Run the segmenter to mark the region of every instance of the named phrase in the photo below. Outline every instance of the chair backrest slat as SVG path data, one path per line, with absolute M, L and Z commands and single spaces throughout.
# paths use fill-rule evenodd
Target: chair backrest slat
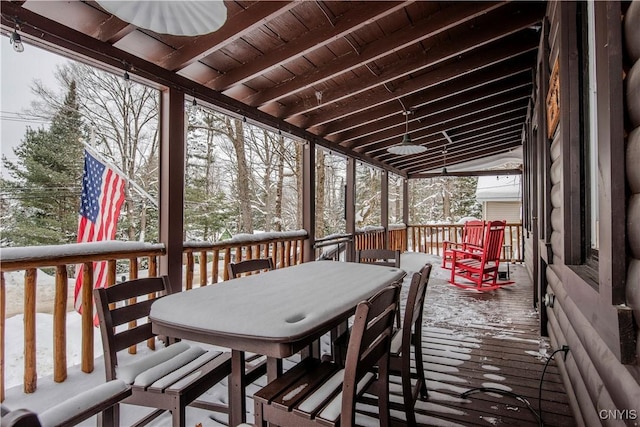
M 463 231 L 463 243 L 475 245 L 480 246 L 483 242 L 484 233 L 485 229 L 485 222 L 481 220 L 470 220 L 465 223 Z
M 499 260 L 502 247 L 506 222 L 504 221 L 489 221 L 486 227 L 484 248 L 483 253 L 484 261 L 486 262 Z
M 134 279 L 123 283 L 128 283 L 128 286 L 118 286 L 121 284 L 116 284 L 105 289 L 104 297 L 106 297 L 106 303 L 114 303 L 127 300 L 135 297 L 156 292 L 161 292 L 165 290 L 165 284 L 166 276 L 162 277 Z
M 233 279 L 234 278 L 243 273 L 258 272 L 266 270 L 273 270 L 274 268 L 273 260 L 270 258 L 264 258 L 260 259 L 253 259 L 242 261 L 235 263 L 229 263 L 228 266 L 229 277 Z
M 146 300 L 140 301 L 134 304 L 128 305 L 111 310 L 112 321 L 114 327 L 139 319 L 146 318 L 150 312 L 151 304 L 156 300 L 152 299 L 148 299 Z
M 400 250 L 378 249 L 363 249 L 356 252 L 356 262 L 394 267 L 400 267 Z
M 114 335 L 114 346 L 116 352 L 129 348 L 129 347 L 145 341 L 150 338 L 156 337 L 155 336 L 152 331 L 152 327 L 151 323 L 147 323 L 128 329 Z

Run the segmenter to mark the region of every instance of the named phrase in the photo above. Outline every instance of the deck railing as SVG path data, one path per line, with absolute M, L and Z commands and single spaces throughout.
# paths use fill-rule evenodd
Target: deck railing
M 127 242 L 99 242 L 42 247 L 2 248 L 0 254 L 2 260 L 0 278 L 0 402 L 5 399 L 5 356 L 6 318 L 7 314 L 5 272 L 24 271 L 23 287 L 24 291 L 23 311 L 24 317 L 24 391 L 29 394 L 37 389 L 36 354 L 36 296 L 39 285 L 38 270 L 49 269 L 55 272 L 53 316 L 53 378 L 56 382 L 65 381 L 67 374 L 66 322 L 69 297 L 68 291 L 69 279 L 68 274 L 79 264 L 83 265 L 83 284 L 93 283 L 93 262 L 107 261 L 107 285 L 116 283 L 118 275 L 124 274 L 129 278 L 158 275 L 158 258 L 166 253 L 163 244 Z M 214 243 L 184 242 L 183 289 L 191 289 L 196 285 L 203 286 L 228 279 L 228 262 L 263 257 L 272 258 L 277 269 L 301 263 L 304 258 L 303 242 L 309 237 L 305 230 L 291 232 L 240 235 L 228 240 Z M 315 246 L 316 258 L 333 250 L 336 259 L 347 249 L 383 248 L 386 232 L 387 248 L 422 252 L 441 255 L 443 240 L 459 241 L 463 226 L 456 224 L 394 226 L 385 231 L 381 226 L 358 231 L 355 235 L 345 234 L 317 240 Z M 94 335 L 92 287 L 83 285 L 82 292 L 83 297 L 81 369 L 85 372 L 92 372 L 94 367 L 93 339 Z M 522 261 L 522 224 L 507 224 L 503 259 L 511 261 Z
M 5 272 L 24 271 L 24 300 L 23 304 L 24 326 L 24 375 L 23 388 L 25 393 L 33 393 L 37 388 L 36 357 L 37 353 L 36 330 L 36 296 L 39 285 L 38 270 L 49 269 L 55 271 L 55 282 L 52 332 L 54 339 L 53 354 L 44 356 L 53 358 L 53 378 L 55 382 L 64 382 L 67 376 L 67 307 L 74 298 L 69 293 L 69 273 L 79 264 L 83 265 L 81 361 L 81 370 L 89 374 L 94 368 L 94 333 L 92 287 L 85 284 L 93 283 L 94 262 L 107 261 L 107 285 L 114 285 L 121 274 L 131 279 L 158 275 L 158 258 L 166 253 L 164 245 L 143 243 L 114 241 L 105 242 L 37 247 L 3 248 L 0 253 L 2 260 L 0 276 L 0 402 L 5 400 L 6 323 L 7 309 Z M 213 243 L 184 243 L 184 275 L 183 288 L 189 289 L 194 286 L 194 269 L 198 263 L 198 282 L 200 286 L 228 279 L 227 267 L 229 262 L 261 257 L 272 257 L 277 269 L 300 263 L 304 258 L 303 243 L 308 233 L 302 231 L 240 235 L 225 241 Z M 204 259 L 211 262 L 198 262 Z
M 195 265 L 197 259 L 199 268 L 198 275 L 198 282 L 200 287 L 229 279 L 228 266 L 230 262 L 238 262 L 244 260 L 260 258 L 272 258 L 275 268 L 283 268 L 301 263 L 304 258 L 304 241 L 309 237 L 305 230 L 298 231 L 252 234 L 241 234 L 227 240 L 212 243 L 202 242 L 185 242 L 183 248 L 186 259 L 184 263 L 185 271 L 184 289 L 192 289 L 194 283 Z
M 153 244 L 114 241 L 105 242 L 37 247 L 3 248 L 0 278 L 0 355 L 0 401 L 4 401 L 5 391 L 6 288 L 5 273 L 24 270 L 24 300 L 23 305 L 24 327 L 24 376 L 23 387 L 25 393 L 33 393 L 37 387 L 36 356 L 37 352 L 36 333 L 36 299 L 38 284 L 38 270 L 47 269 L 55 270 L 55 284 L 53 314 L 53 365 L 53 378 L 55 382 L 63 382 L 67 376 L 67 335 L 66 331 L 67 317 L 67 306 L 69 299 L 68 290 L 69 280 L 68 273 L 78 265 L 83 265 L 82 307 L 81 368 L 82 372 L 91 373 L 94 368 L 94 335 L 92 285 L 94 281 L 94 262 L 106 261 L 106 284 L 111 285 L 116 283 L 118 261 L 128 263 L 128 276 L 136 279 L 141 264 L 145 263 L 151 277 L 157 273 L 157 258 L 164 254 L 164 246 L 160 244 Z
M 442 256 L 443 246 L 443 241 L 461 242 L 464 224 L 435 224 L 431 225 L 408 225 L 408 250 Z M 507 223 L 505 229 L 504 242 L 502 250 L 501 261 L 518 262 L 523 262 L 523 256 L 522 223 Z

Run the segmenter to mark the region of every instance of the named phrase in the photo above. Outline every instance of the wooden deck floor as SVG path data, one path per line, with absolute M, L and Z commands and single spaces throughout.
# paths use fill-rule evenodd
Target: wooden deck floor
M 427 402 L 418 401 L 415 411 L 418 424 L 425 426 L 485 426 L 489 425 L 538 426 L 538 420 L 525 403 L 511 396 L 484 392 L 474 393 L 463 399 L 459 394 L 477 387 L 489 387 L 517 394 L 528 401 L 534 410 L 538 412 L 538 396 L 541 376 L 548 356 L 552 350 L 539 336 L 538 315 L 532 306 L 532 286 L 523 266 L 513 264 L 510 268 L 511 278 L 517 283 L 492 292 L 484 293 L 460 289 L 447 283 L 449 271 L 435 267 L 428 286 L 423 325 L 423 355 L 430 398 Z M 547 368 L 542 385 L 542 416 L 545 426 L 575 426 L 556 364 L 552 361 Z M 414 272 L 423 261 L 438 263 L 440 258 L 414 254 L 403 259 L 403 269 Z M 397 386 L 392 388 L 392 401 L 396 403 L 392 415 L 396 421 L 404 420 L 401 395 Z M 554 357 L 563 357 L 561 352 Z
M 403 254 L 402 267 L 409 272 L 416 271 L 427 261 L 435 264 L 428 287 L 423 325 L 423 352 L 430 397 L 428 401 L 418 401 L 415 410 L 419 426 L 538 426 L 538 420 L 522 401 L 510 396 L 481 392 L 462 399 L 459 394 L 477 387 L 491 387 L 521 395 L 537 412 L 540 380 L 546 359 L 552 350 L 545 341 L 540 340 L 538 332 L 538 316 L 532 306 L 532 286 L 522 265 L 511 266 L 511 279 L 517 283 L 493 292 L 483 293 L 459 289 L 447 283 L 448 270 L 439 269 L 439 258 L 422 254 Z M 50 378 L 40 378 L 38 391 L 32 395 L 25 395 L 17 388 L 8 391 L 5 404 L 10 408 L 24 407 L 41 411 L 62 400 L 74 391 L 87 389 L 105 380 L 101 357 L 96 362 L 95 371 L 90 375 L 79 373 L 77 367 L 70 368 L 69 377 L 63 384 L 53 384 Z M 542 386 L 542 415 L 545 426 L 575 426 L 556 364 L 551 362 L 546 372 Z M 217 426 L 226 424 L 226 416 L 192 408 L 187 411 L 187 425 Z M 391 397 L 393 424 L 404 425 L 404 415 L 398 377 L 392 377 Z M 374 426 L 378 424 L 375 398 L 370 397 L 358 406 L 361 424 Z M 122 404 L 122 425 L 126 426 L 141 416 L 146 409 Z M 226 401 L 226 381 L 207 393 L 209 399 L 217 402 Z M 253 403 L 250 396 L 262 385 L 261 380 L 247 388 L 247 422 L 252 422 Z M 153 427 L 170 425 L 170 417 L 164 415 L 150 424 Z M 96 425 L 93 419 L 86 426 Z

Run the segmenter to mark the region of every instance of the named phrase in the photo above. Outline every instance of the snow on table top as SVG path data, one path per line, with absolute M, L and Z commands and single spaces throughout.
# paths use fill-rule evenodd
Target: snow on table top
M 354 308 L 356 304 L 405 275 L 402 269 L 363 264 L 326 261 L 318 261 L 244 277 L 171 295 L 153 303 L 150 317 L 163 323 L 172 323 L 189 329 L 229 335 L 259 336 L 271 340 L 282 341 L 303 336 L 334 316 Z

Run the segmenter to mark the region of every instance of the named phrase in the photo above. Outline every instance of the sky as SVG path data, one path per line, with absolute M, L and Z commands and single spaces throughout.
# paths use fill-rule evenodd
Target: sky
M 30 88 L 35 80 L 39 80 L 49 87 L 56 87 L 54 73 L 57 65 L 61 65 L 68 61 L 67 59 L 25 43 L 23 53 L 14 52 L 7 36 L 1 36 L 0 41 L 0 52 L 1 56 L 0 67 L 0 103 L 1 153 L 11 160 L 15 160 L 12 148 L 18 144 L 25 133 L 27 125 L 36 128 L 47 125 L 39 121 L 34 122 L 27 118 L 21 118 L 16 114 L 23 113 L 29 109 L 31 102 L 36 99 Z

